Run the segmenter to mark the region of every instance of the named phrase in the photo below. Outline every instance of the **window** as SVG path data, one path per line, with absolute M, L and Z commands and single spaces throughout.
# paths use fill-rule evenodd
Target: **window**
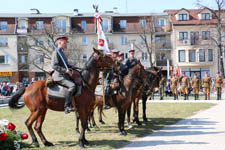
M 87 45 L 88 44 L 87 37 L 82 37 L 82 45 Z
M 210 13 L 202 13 L 201 15 L 201 19 L 204 20 L 210 20 Z
M 160 43 L 161 39 L 161 37 L 159 36 L 155 36 L 155 41 L 156 43 Z
M 179 21 L 187 21 L 187 14 L 179 14 Z
M 199 62 L 205 62 L 205 50 L 201 49 L 199 51 Z
M 25 55 L 21 55 L 20 58 L 20 63 L 26 63 L 26 56 Z
M 158 26 L 165 26 L 166 24 L 166 20 L 164 19 L 159 19 L 158 22 Z
M 108 32 L 108 22 L 109 24 L 108 19 L 103 19 L 102 25 L 103 29 L 104 34 L 105 33 Z
M 44 22 L 42 21 L 36 21 L 36 29 L 38 30 L 42 30 L 44 27 Z
M 83 54 L 83 58 L 82 59 L 83 63 L 86 63 L 88 59 L 87 54 Z
M 65 33 L 66 31 L 66 20 L 57 20 L 57 24 L 58 32 L 61 33 Z
M 141 19 L 140 18 L 139 23 L 142 29 L 143 27 L 145 30 L 146 26 L 146 20 L 145 19 Z
M 188 38 L 188 32 L 179 32 L 179 40 L 187 40 Z
M 8 64 L 9 56 L 0 56 L 0 64 Z
M 196 51 L 194 50 L 190 50 L 189 53 L 189 62 L 195 62 L 196 60 Z
M 178 51 L 179 53 L 179 62 L 185 62 L 185 50 L 180 50 Z
M 36 59 L 36 62 L 37 64 L 44 63 L 44 59 L 43 55 L 38 55 Z
M 213 50 L 212 49 L 208 49 L 208 61 L 211 61 L 209 62 L 213 61 Z
M 19 25 L 19 29 L 26 29 L 27 27 L 26 20 L 20 20 Z
M 38 40 L 37 38 L 36 44 L 37 46 L 44 45 L 44 39 L 40 38 Z
M 0 30 L 7 30 L 7 28 L 8 22 L 6 21 L 0 21 Z
M 87 21 L 83 20 L 81 22 L 81 27 L 84 31 L 86 28 L 86 22 Z
M 120 20 L 120 27 L 121 29 L 125 29 L 127 26 L 127 20 Z
M 148 60 L 148 56 L 146 52 L 142 52 L 142 61 L 144 61 Z
M 122 45 L 126 45 L 127 43 L 127 37 L 126 36 L 122 36 L 121 39 L 121 43 Z
M 210 31 L 202 31 L 202 40 L 209 40 L 210 38 Z
M 8 46 L 8 38 L 0 38 L 0 47 Z
M 199 32 L 193 32 L 189 33 L 191 34 L 191 45 L 195 45 L 197 41 L 198 39 L 199 41 Z

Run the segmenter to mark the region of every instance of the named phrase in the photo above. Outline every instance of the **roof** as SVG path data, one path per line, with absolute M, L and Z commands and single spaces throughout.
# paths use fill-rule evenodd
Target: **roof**
M 42 13 L 38 14 L 34 13 L 0 13 L 0 18 L 38 18 L 55 17 L 59 16 L 76 17 L 94 17 L 94 14 L 96 13 L 78 13 L 78 15 L 74 15 L 74 13 Z M 166 16 L 169 14 L 167 13 L 122 13 L 124 14 L 116 13 L 98 13 L 103 16 L 106 15 L 116 17 L 120 17 L 124 16 L 124 17 L 141 16 Z
M 168 15 L 169 13 L 171 17 L 171 21 L 173 25 L 189 25 L 204 24 L 216 24 L 217 22 L 217 21 L 213 15 L 211 20 L 201 20 L 198 18 L 198 14 L 202 12 L 201 11 L 204 9 L 187 9 L 189 10 L 185 9 L 185 10 L 189 12 L 189 20 L 185 21 L 181 21 L 177 20 L 176 19 L 175 15 L 180 11 L 184 9 L 180 9 L 176 10 L 165 10 L 166 13 L 167 11 Z

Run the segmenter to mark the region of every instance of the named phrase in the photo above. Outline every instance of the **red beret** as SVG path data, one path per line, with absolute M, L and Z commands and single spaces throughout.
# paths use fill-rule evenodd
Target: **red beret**
M 197 73 L 194 73 L 194 76 L 197 76 Z
M 128 51 L 130 52 L 134 52 L 136 51 L 132 49 L 130 50 Z
M 220 74 L 220 72 L 217 72 L 217 74 Z
M 68 38 L 65 36 L 61 36 L 63 37 L 59 37 L 55 40 L 59 41 L 57 40 L 66 40 L 67 42 Z
M 184 75 L 187 73 L 183 72 L 183 76 Z
M 117 54 L 118 56 L 119 52 L 112 52 L 113 54 Z
M 119 56 L 124 56 L 124 53 L 120 53 Z
M 208 72 L 205 72 L 205 74 L 208 74 Z

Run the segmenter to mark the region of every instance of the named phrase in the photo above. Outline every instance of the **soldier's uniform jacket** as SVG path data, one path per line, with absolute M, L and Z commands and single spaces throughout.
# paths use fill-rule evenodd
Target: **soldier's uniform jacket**
M 222 87 L 223 82 L 223 78 L 222 80 L 221 76 L 217 77 L 216 76 L 215 83 L 215 87 Z
M 196 88 L 200 89 L 200 79 L 198 78 L 193 78 L 191 82 L 192 88 Z
M 173 77 L 170 82 L 171 87 L 178 87 L 179 83 L 179 79 L 177 77 Z
M 54 72 L 52 76 L 54 81 L 59 81 L 65 79 L 69 79 L 69 75 L 66 73 L 66 69 L 64 64 L 61 58 L 58 54 L 57 51 L 54 51 L 52 54 L 51 66 L 54 70 Z M 59 51 L 61 55 L 65 61 L 68 67 L 68 68 L 72 68 L 72 66 L 68 64 L 68 62 L 67 57 L 66 57 L 61 49 L 59 49 Z
M 184 88 L 185 87 L 189 88 L 190 84 L 190 82 L 189 77 L 186 76 L 182 78 L 182 87 Z
M 202 82 L 202 87 L 206 88 L 210 88 L 211 86 L 212 80 L 211 82 L 211 77 L 203 77 Z
M 126 64 L 129 69 L 135 66 L 138 62 L 139 61 L 135 58 L 128 58 L 128 61 L 127 59 Z

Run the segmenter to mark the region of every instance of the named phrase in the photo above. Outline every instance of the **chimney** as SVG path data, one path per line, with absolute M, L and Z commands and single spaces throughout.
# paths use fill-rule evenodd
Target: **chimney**
M 78 9 L 74 9 L 73 12 L 74 10 L 74 16 L 78 16 Z

